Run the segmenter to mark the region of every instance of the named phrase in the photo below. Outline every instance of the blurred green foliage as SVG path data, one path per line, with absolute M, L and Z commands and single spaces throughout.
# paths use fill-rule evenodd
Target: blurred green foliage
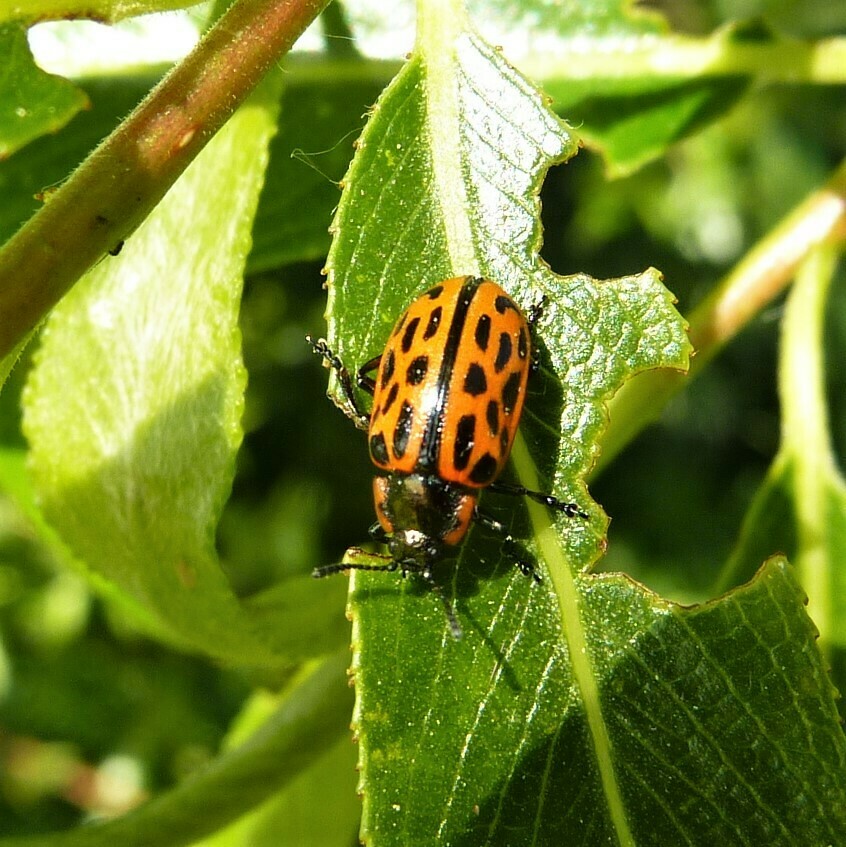
M 347 546 L 364 542 L 372 515 L 371 470 L 363 439 L 325 397 L 326 374 L 303 341 L 305 333 L 323 334 L 326 297 L 321 273 L 341 180 L 369 110 L 397 64 L 367 61 L 349 84 L 329 59 L 293 58 L 265 187 L 256 218 L 240 316 L 248 381 L 242 446 L 233 487 L 218 529 L 218 549 L 228 578 L 239 597 L 255 596 L 287 578 L 341 559 Z M 222 667 L 203 657 L 182 653 L 137 632 L 130 617 L 97 597 L 54 549 L 44 543 L 12 499 L 0 502 L 0 836 L 50 832 L 114 812 L 177 784 L 213 759 L 248 697 L 259 687 L 279 688 L 288 674 Z M 846 150 L 846 112 L 842 87 L 806 84 L 759 88 L 694 134 L 628 175 L 609 182 L 600 154 L 590 148 L 549 173 L 542 190 L 543 257 L 557 274 L 584 272 L 603 280 L 653 266 L 661 270 L 682 314 L 688 314 L 758 239 L 836 168 Z M 591 494 L 612 519 L 602 571 L 624 571 L 664 597 L 689 603 L 711 600 L 720 569 L 734 547 L 746 511 L 778 448 L 780 424 L 776 371 L 782 302 L 765 309 L 591 486 Z M 162 69 L 146 69 L 140 73 L 75 80 L 92 104 L 57 136 L 43 135 L 0 164 L 0 238 L 6 239 L 38 205 L 33 196 L 61 179 L 149 88 Z M 667 14 L 673 31 L 705 36 L 723 24 L 754 17 L 799 39 L 846 34 L 846 17 L 840 4 L 824 1 L 666 2 L 649 4 Z M 827 391 L 834 454 L 846 457 L 846 370 L 837 366 L 846 356 L 846 291 L 842 266 L 831 289 L 826 328 Z M 19 401 L 32 356 L 28 351 L 0 395 L 0 441 L 4 448 L 23 449 Z M 91 776 L 121 756 L 135 763 L 109 795 Z M 829 655 L 834 683 L 846 689 L 846 653 L 835 648 Z M 355 843 L 357 809 L 342 812 L 349 838 L 334 834 L 335 844 Z M 346 767 L 350 757 L 335 750 L 332 761 Z M 580 115 L 564 113 L 578 130 Z M 321 815 L 334 803 L 325 795 Z

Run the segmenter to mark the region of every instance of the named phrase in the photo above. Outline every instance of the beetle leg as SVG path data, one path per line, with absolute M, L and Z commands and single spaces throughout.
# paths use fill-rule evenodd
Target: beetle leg
M 570 518 L 577 517 L 588 519 L 589 515 L 575 503 L 562 501 L 551 495 L 533 491 L 522 486 L 498 481 L 494 481 L 487 488 L 493 492 L 517 496 L 525 496 L 543 505 L 561 512 Z
M 512 538 L 508 533 L 507 529 L 504 524 L 483 512 L 477 506 L 474 510 L 473 519 L 479 524 L 489 530 L 510 539 Z
M 542 581 L 533 564 L 525 555 L 520 546 L 510 534 L 504 524 L 481 511 L 476 507 L 474 511 L 474 520 L 485 528 L 502 536 L 503 549 L 507 556 L 512 559 L 514 563 L 524 576 L 531 576 L 538 584 Z
M 454 640 L 460 640 L 463 636 L 463 632 L 456 615 L 453 605 L 444 593 L 441 587 L 435 580 L 430 570 L 428 568 L 418 571 L 429 586 L 433 593 L 437 595 L 441 600 L 443 604 L 450 632 Z
M 337 573 L 344 572 L 350 570 L 375 571 L 394 572 L 398 569 L 399 565 L 395 560 L 389 557 L 385 557 L 387 563 L 383 565 L 371 565 L 348 563 L 341 563 L 314 568 L 312 572 L 312 578 L 322 578 Z
M 340 382 L 342 392 L 348 404 L 348 407 L 340 407 L 344 414 L 353 421 L 357 428 L 368 431 L 370 422 L 370 416 L 362 410 L 355 396 L 350 374 L 340 358 L 332 350 L 324 339 L 315 339 L 307 334 L 306 339 L 315 353 L 321 356 L 324 360 L 336 373 Z
M 358 386 L 364 390 L 372 396 L 375 392 L 376 383 L 374 378 L 368 375 L 378 369 L 383 355 L 379 354 L 361 366 L 357 373 L 356 379 Z
M 530 328 L 533 333 L 536 329 L 536 326 L 543 314 L 549 302 L 549 299 L 547 295 L 543 295 L 540 300 L 529 308 L 526 314 L 526 318 Z
M 537 326 L 549 302 L 548 295 L 543 295 L 540 300 L 529 308 L 526 314 L 526 318 L 529 328 L 531 336 L 530 372 L 534 374 L 539 370 L 540 364 L 540 352 L 537 340 Z

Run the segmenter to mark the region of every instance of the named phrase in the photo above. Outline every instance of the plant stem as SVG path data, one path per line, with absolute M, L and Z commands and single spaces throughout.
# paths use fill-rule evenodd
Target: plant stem
M 220 127 L 325 6 L 329 0 L 238 0 L 207 34 L 193 52 L 171 72 L 57 190 L 46 197 L 44 206 L 0 249 L 0 361 L 33 329 L 83 273 L 131 234 Z
M 844 160 L 824 187 L 814 192 L 785 218 L 747 254 L 690 316 L 690 338 L 696 351 L 688 377 L 696 376 L 727 341 L 787 287 L 801 261 L 821 243 L 846 240 L 846 162 Z M 610 423 L 602 442 L 602 451 L 593 474 L 601 471 L 644 427 L 655 420 L 671 397 L 689 383 L 683 374 L 667 371 L 652 371 L 638 376 L 626 383 L 609 404 Z
M 541 83 L 546 79 L 620 80 L 645 79 L 700 80 L 710 78 L 749 77 L 761 82 L 836 84 L 846 82 L 846 38 L 833 38 L 814 41 L 775 39 L 756 42 L 732 38 L 730 31 L 719 30 L 705 39 L 678 35 L 638 34 L 623 36 L 580 36 L 555 55 L 538 51 L 520 63 L 521 70 Z
M 782 420 L 782 449 L 792 456 L 791 470 L 795 496 L 793 501 L 796 514 L 797 546 L 794 560 L 804 589 L 808 596 L 808 610 L 820 634 L 820 646 L 824 651 L 831 647 L 833 610 L 832 586 L 836 584 L 831 575 L 831 570 L 839 567 L 832 536 L 836 532 L 830 520 L 830 501 L 835 499 L 834 491 L 842 486 L 832 451 L 825 386 L 823 354 L 827 296 L 835 274 L 837 257 L 833 250 L 824 248 L 813 252 L 798 270 L 796 281 L 788 298 L 783 322 L 779 370 L 779 391 Z
M 470 218 L 470 205 L 465 183 L 465 163 L 462 158 L 462 147 L 456 140 L 463 115 L 460 102 L 457 79 L 459 75 L 458 52 L 462 38 L 466 38 L 469 24 L 463 3 L 458 0 L 418 0 L 416 50 L 422 57 L 425 64 L 428 144 L 431 152 L 434 195 L 440 206 L 452 272 L 456 276 L 466 274 L 480 275 L 480 264 Z

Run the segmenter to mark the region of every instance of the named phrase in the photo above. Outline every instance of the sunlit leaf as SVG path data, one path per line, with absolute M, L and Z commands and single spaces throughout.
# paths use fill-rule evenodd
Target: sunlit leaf
M 244 383 L 237 315 L 244 263 L 249 249 L 251 223 L 263 177 L 274 110 L 258 102 L 242 110 L 213 141 L 116 257 L 107 256 L 55 309 L 43 333 L 43 345 L 26 394 L 26 430 L 31 446 L 31 468 L 44 513 L 79 560 L 143 606 L 181 643 L 233 662 L 262 663 L 327 649 L 318 607 L 287 637 L 284 618 L 247 610 L 231 590 L 214 551 L 214 529 L 232 481 L 235 454 L 240 444 Z

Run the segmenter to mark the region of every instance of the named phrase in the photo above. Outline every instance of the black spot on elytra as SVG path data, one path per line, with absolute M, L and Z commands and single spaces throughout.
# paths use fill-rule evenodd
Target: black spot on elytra
M 467 467 L 474 444 L 475 440 L 475 428 L 476 420 L 475 415 L 465 415 L 459 420 L 454 445 L 453 466 L 458 470 L 463 470 Z
M 440 325 L 442 314 L 442 307 L 438 306 L 430 313 L 427 325 L 423 335 L 423 340 L 429 340 L 435 335 Z
M 500 442 L 501 452 L 504 456 L 508 450 L 509 446 L 509 428 L 504 426 L 500 434 Z
M 490 400 L 487 405 L 486 414 L 486 419 L 491 437 L 495 437 L 499 429 L 499 406 L 496 400 Z
M 480 485 L 486 485 L 493 481 L 497 470 L 497 460 L 489 453 L 485 453 L 475 464 L 468 478 L 473 482 Z
M 386 415 L 398 397 L 399 385 L 396 381 L 391 387 L 391 388 L 382 407 L 382 413 Z
M 428 356 L 417 356 L 409 366 L 406 373 L 406 381 L 408 385 L 419 385 L 425 378 L 428 368 Z
M 489 315 L 483 314 L 478 319 L 475 331 L 475 339 L 478 346 L 482 351 L 486 351 L 489 341 L 491 325 L 491 319 Z
M 433 300 L 439 297 L 443 291 L 443 285 L 439 285 L 434 287 L 427 292 L 428 297 Z
M 500 314 L 505 314 L 510 309 L 517 310 L 512 300 L 508 297 L 504 295 L 498 295 L 495 300 L 495 309 Z
M 386 387 L 394 373 L 395 367 L 395 357 L 393 349 L 390 349 L 387 354 L 382 372 L 380 381 L 382 390 Z
M 406 325 L 401 342 L 401 348 L 404 353 L 408 353 L 413 343 L 415 334 L 420 322 L 420 317 L 415 317 Z
M 509 377 L 502 391 L 502 397 L 503 411 L 507 416 L 514 410 L 519 395 L 521 379 L 521 375 L 519 371 L 515 371 Z
M 487 381 L 484 370 L 479 364 L 474 362 L 470 364 L 467 373 L 465 377 L 463 389 L 465 393 L 475 397 L 484 394 L 487 390 Z
M 373 461 L 380 465 L 387 465 L 389 461 L 389 457 L 384 435 L 380 432 L 371 436 L 369 443 L 370 453 Z
M 403 401 L 393 434 L 393 451 L 396 458 L 402 458 L 406 450 L 411 432 L 414 408 L 407 401 Z
M 518 355 L 520 359 L 525 359 L 528 354 L 528 341 L 527 334 L 524 327 L 520 328 L 518 343 Z
M 499 345 L 497 354 L 494 365 L 496 373 L 500 373 L 507 365 L 511 358 L 513 350 L 513 345 L 509 333 L 501 333 L 499 339 Z

